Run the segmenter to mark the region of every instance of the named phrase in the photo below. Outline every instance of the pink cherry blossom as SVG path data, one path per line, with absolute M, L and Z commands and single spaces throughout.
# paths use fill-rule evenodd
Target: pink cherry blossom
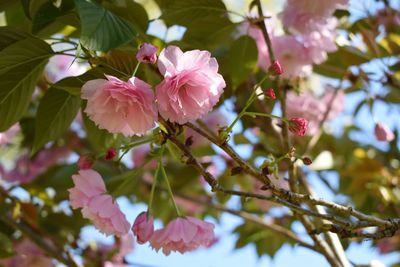
M 150 245 L 158 252 L 161 248 L 165 255 L 169 255 L 171 251 L 177 251 L 181 253 L 194 250 L 200 247 L 208 247 L 213 242 L 215 238 L 213 230 L 215 225 L 192 217 L 184 217 L 182 218 L 178 218 L 170 222 L 165 228 L 155 231 L 150 241 Z
M 117 236 L 121 236 L 127 234 L 130 228 L 130 225 L 125 216 L 121 211 L 117 203 L 113 201 L 112 196 L 105 194 L 101 194 L 103 195 L 98 195 L 91 198 L 87 205 L 83 207 L 82 211 L 83 217 L 90 219 L 93 222 L 94 226 L 102 232 L 108 235 L 112 234 Z
M 137 217 L 134 222 L 132 227 L 132 231 L 136 237 L 137 241 L 139 244 L 143 244 L 150 240 L 154 232 L 154 224 L 153 217 L 147 213 L 145 212 L 141 212 Z
M 159 113 L 164 119 L 182 124 L 186 122 L 195 120 L 208 113 L 218 101 L 222 93 L 225 86 L 225 82 L 222 76 L 218 72 L 218 64 L 215 58 L 212 57 L 208 51 L 193 50 L 183 53 L 177 46 L 169 46 L 160 53 L 158 61 L 158 66 L 160 73 L 164 76 L 164 80 L 156 87 L 156 95 L 158 103 Z
M 20 127 L 18 123 L 16 123 L 7 130 L 5 132 L 1 132 L 0 135 L 0 145 L 8 144 L 11 143 L 11 139 L 20 131 Z
M 106 79 L 98 79 L 89 81 L 84 84 L 82 88 L 82 98 L 88 100 L 85 111 L 88 115 L 101 129 L 105 129 L 112 133 L 120 133 L 125 136 L 142 135 L 155 126 L 155 122 L 157 119 L 157 111 L 153 92 L 148 84 L 139 79 L 134 77 L 125 82 L 115 77 L 106 75 Z
M 87 69 L 87 64 L 78 63 L 74 57 L 63 55 L 56 55 L 51 58 L 45 69 L 46 77 L 52 84 L 64 78 L 71 76 L 77 76 L 83 74 Z
M 114 202 L 111 196 L 107 194 L 104 182 L 100 174 L 93 170 L 89 169 L 90 170 L 80 170 L 78 174 L 72 176 L 75 187 L 70 189 L 69 188 L 71 206 L 75 209 L 78 208 L 82 208 L 82 216 L 91 220 L 97 229 L 106 234 L 113 234 L 117 236 L 121 236 L 128 233 L 130 226 L 124 215 L 120 210 L 118 204 Z
M 384 124 L 380 122 L 376 123 L 374 130 L 376 138 L 380 141 L 391 142 L 395 137 L 394 133 L 391 131 L 389 127 Z
M 289 121 L 289 131 L 290 131 L 296 135 L 300 136 L 304 136 L 306 132 L 308 123 L 308 121 L 303 118 L 291 118 Z
M 89 201 L 94 197 L 106 193 L 106 188 L 103 180 L 99 173 L 91 169 L 81 169 L 78 174 L 73 175 L 72 177 L 75 187 L 68 190 L 70 194 L 70 205 L 74 208 L 82 208 L 88 205 Z
M 140 47 L 140 48 L 137 54 L 136 53 L 136 58 L 139 62 L 153 64 L 157 61 L 157 57 L 156 53 L 157 51 L 157 47 L 152 45 L 152 44 L 147 43 L 143 43 Z

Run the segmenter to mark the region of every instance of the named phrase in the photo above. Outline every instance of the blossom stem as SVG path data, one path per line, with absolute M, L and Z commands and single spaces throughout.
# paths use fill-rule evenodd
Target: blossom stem
M 258 116 L 265 117 L 274 118 L 278 119 L 287 123 L 289 123 L 289 120 L 285 118 L 270 114 L 265 113 L 253 112 L 245 112 L 244 116 L 245 115 L 253 117 Z
M 150 198 L 148 206 L 148 217 L 151 214 L 153 201 L 154 197 L 155 189 L 157 185 L 160 169 L 160 164 L 162 164 L 161 159 L 158 163 L 158 166 L 155 172 L 155 173 L 151 189 Z
M 132 74 L 132 77 L 135 76 L 138 70 L 141 63 L 139 60 Z
M 175 201 L 171 187 L 166 173 L 162 163 L 161 156 L 158 163 L 158 168 L 160 169 L 162 177 L 164 178 L 168 193 L 171 199 L 176 212 L 179 218 L 181 215 L 181 214 Z

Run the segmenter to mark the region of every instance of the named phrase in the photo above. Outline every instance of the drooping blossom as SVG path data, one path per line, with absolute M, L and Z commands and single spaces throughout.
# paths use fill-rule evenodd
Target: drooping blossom
M 140 48 L 137 54 L 136 53 L 136 58 L 139 62 L 152 64 L 156 63 L 157 59 L 157 54 L 156 56 L 157 48 L 157 47 L 151 44 L 147 43 L 143 43 L 140 47 Z
M 113 201 L 112 197 L 106 193 L 105 185 L 102 178 L 99 173 L 91 169 L 80 170 L 78 174 L 72 176 L 74 187 L 69 189 L 71 206 L 75 209 L 82 208 L 82 216 L 91 220 L 97 229 L 106 234 L 113 234 L 117 236 L 122 236 L 128 233 L 130 225 L 121 211 L 117 203 Z
M 307 135 L 312 135 L 317 133 L 320 127 L 320 123 L 321 123 L 328 108 L 331 107 L 327 117 L 327 121 L 328 121 L 336 117 L 339 113 L 343 111 L 344 107 L 345 93 L 341 90 L 336 93 L 333 89 L 328 89 L 324 95 L 320 99 L 311 92 L 304 92 L 299 95 L 292 92 L 288 92 L 286 101 L 287 103 L 287 108 L 286 112 L 288 117 L 300 117 L 304 118 L 309 122 L 308 125 Z
M 139 244 L 143 244 L 150 240 L 154 232 L 154 221 L 152 216 L 145 212 L 141 212 L 137 217 L 134 222 L 132 227 L 132 231 L 136 237 L 136 239 Z
M 377 140 L 386 142 L 390 142 L 394 140 L 395 136 L 394 134 L 388 126 L 380 122 L 379 122 L 375 124 L 374 132 L 377 139 Z
M 303 118 L 291 118 L 289 121 L 289 131 L 290 131 L 296 135 L 300 136 L 304 136 L 306 132 L 308 123 L 308 121 Z
M 148 84 L 137 78 L 133 77 L 126 82 L 112 76 L 106 75 L 106 79 L 98 79 L 89 81 L 84 84 L 82 88 L 82 98 L 88 100 L 85 112 L 101 129 L 105 129 L 112 133 L 120 133 L 126 136 L 143 135 L 154 126 L 157 119 L 157 111 L 153 92 Z
M 45 68 L 45 73 L 46 77 L 49 82 L 54 83 L 64 78 L 71 76 L 78 76 L 84 73 L 88 68 L 87 64 L 78 63 L 74 57 L 63 55 L 56 55 L 51 58 Z
M 7 130 L 5 132 L 1 132 L 0 135 L 0 145 L 10 144 L 12 138 L 20 131 L 20 127 L 18 123 L 16 123 Z
M 22 241 L 17 243 L 14 248 L 15 252 L 16 252 L 14 256 L 4 259 L 0 260 L 0 265 L 7 267 L 51 267 L 55 266 L 51 258 L 46 255 L 41 249 L 28 239 L 23 239 Z
M 91 169 L 91 168 L 93 165 L 93 159 L 88 155 L 81 155 L 78 160 L 77 165 L 79 169 Z
M 203 122 L 208 128 L 210 130 L 216 135 L 218 135 L 218 130 L 219 128 L 227 125 L 227 120 L 225 116 L 218 110 L 214 110 L 214 111 L 208 114 L 201 119 Z M 192 146 L 198 146 L 206 144 L 209 144 L 209 141 L 198 133 L 192 129 L 188 127 L 185 127 L 185 137 L 188 138 L 192 137 Z
M 155 231 L 150 241 L 150 245 L 158 252 L 161 248 L 164 255 L 169 255 L 171 251 L 176 251 L 183 253 L 194 250 L 200 247 L 208 247 L 215 240 L 214 231 L 214 225 L 210 223 L 191 217 L 180 217 L 170 222 L 165 228 Z
M 158 103 L 159 113 L 164 119 L 182 124 L 189 121 L 193 121 L 208 113 L 219 100 L 225 86 L 225 82 L 222 76 L 218 72 L 218 64 L 208 51 L 193 50 L 183 53 L 177 46 L 169 46 L 163 49 L 159 56 L 158 63 L 159 72 L 164 76 L 164 80 L 156 87 L 156 96 Z

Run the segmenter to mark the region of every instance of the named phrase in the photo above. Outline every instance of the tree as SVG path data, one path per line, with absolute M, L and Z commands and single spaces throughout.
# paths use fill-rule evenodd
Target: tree
M 237 235 L 236 249 L 254 243 L 258 255 L 273 255 L 285 244 L 305 247 L 324 256 L 331 266 L 345 267 L 352 265 L 344 252 L 350 243 L 369 239 L 384 253 L 395 251 L 400 247 L 399 189 L 398 106 L 400 97 L 399 76 L 399 9 L 391 1 L 377 1 L 359 17 L 353 13 L 347 0 L 328 1 L 288 0 L 279 15 L 267 14 L 261 0 L 248 2 L 244 12 L 233 11 L 229 1 L 213 0 L 155 0 L 161 15 L 154 20 L 162 21 L 169 29 L 176 25 L 185 30 L 183 36 L 171 41 L 149 34 L 152 30 L 148 13 L 152 9 L 130 0 L 47 0 L 0 1 L 4 19 L 0 32 L 0 140 L 1 160 L 0 215 L 1 265 L 11 266 L 53 266 L 56 262 L 69 266 L 81 266 L 76 258 L 81 257 L 83 266 L 121 266 L 133 242 L 133 234 L 139 244 L 148 243 L 168 256 L 171 251 L 187 252 L 216 243 L 211 221 L 217 221 L 224 212 L 240 217 L 244 222 L 231 233 Z M 104 234 L 116 236 L 114 246 L 82 246 L 80 232 L 85 225 L 93 225 Z M 115 200 L 122 196 L 128 197 L 132 204 L 145 203 L 149 207 L 133 222 L 128 221 Z M 313 188 L 312 177 L 325 184 L 325 191 L 342 197 L 329 200 Z M 304 238 L 293 223 L 301 224 L 310 238 Z M 335 118 L 342 117 L 345 111 L 351 123 L 339 123 Z M 164 228 L 154 230 L 154 219 L 162 221 Z M 393 111 L 385 117 L 379 109 Z

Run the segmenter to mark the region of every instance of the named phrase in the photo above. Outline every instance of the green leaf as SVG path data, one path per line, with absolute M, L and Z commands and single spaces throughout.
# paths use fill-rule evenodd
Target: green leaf
M 0 50 L 2 50 L 7 47 L 16 42 L 24 39 L 29 37 L 31 36 L 27 33 L 23 31 L 19 30 L 15 28 L 6 26 L 7 27 L 0 27 Z
M 47 43 L 37 38 L 26 38 L 7 47 L 0 52 L 0 118 L 0 131 L 6 130 L 24 115 L 28 107 L 36 84 L 49 58 L 54 53 Z
M 92 50 L 103 51 L 107 51 L 111 49 L 127 43 L 133 39 L 136 33 L 132 24 L 124 19 L 117 16 L 98 5 L 86 0 L 75 0 L 81 22 L 81 35 L 80 40 L 83 46 Z
M 221 0 L 187 0 L 183 1 L 177 0 L 167 1 L 162 9 L 162 14 L 160 18 L 164 20 L 167 24 L 172 25 L 176 24 L 184 26 L 189 27 L 196 23 L 197 21 L 202 20 L 214 20 L 217 18 L 222 18 L 228 13 L 224 4 Z
M 238 86 L 239 85 L 246 80 L 250 73 L 254 72 L 256 68 L 258 55 L 257 51 L 257 47 L 255 41 L 251 37 L 243 36 L 238 39 L 234 41 L 229 51 L 229 63 L 228 68 L 231 75 L 234 86 Z
M 37 33 L 47 26 L 54 22 L 57 18 L 67 14 L 67 13 L 71 11 L 74 7 L 73 1 L 62 1 L 61 5 L 62 6 L 58 7 L 53 3 L 49 1 L 40 6 L 40 7 L 35 14 L 33 18 L 32 25 L 32 33 Z
M 103 6 L 107 9 L 120 17 L 125 19 L 135 25 L 137 29 L 140 29 L 142 33 L 146 33 L 148 26 L 148 21 L 149 19 L 146 11 L 143 6 L 131 0 L 116 0 L 111 2 L 113 3 L 107 2 L 103 2 Z
M 360 65 L 369 61 L 372 59 L 364 53 L 357 48 L 348 46 L 339 47 L 338 51 L 333 53 L 329 54 L 328 60 L 323 63 L 319 65 L 314 66 L 314 71 L 322 75 L 334 78 L 342 78 L 346 74 L 347 70 L 350 66 Z
M 54 140 L 64 133 L 69 127 L 76 115 L 80 107 L 80 97 L 72 95 L 65 91 L 53 88 L 50 88 L 41 100 L 38 109 L 35 128 L 35 137 L 32 152 L 33 154 L 49 141 Z

